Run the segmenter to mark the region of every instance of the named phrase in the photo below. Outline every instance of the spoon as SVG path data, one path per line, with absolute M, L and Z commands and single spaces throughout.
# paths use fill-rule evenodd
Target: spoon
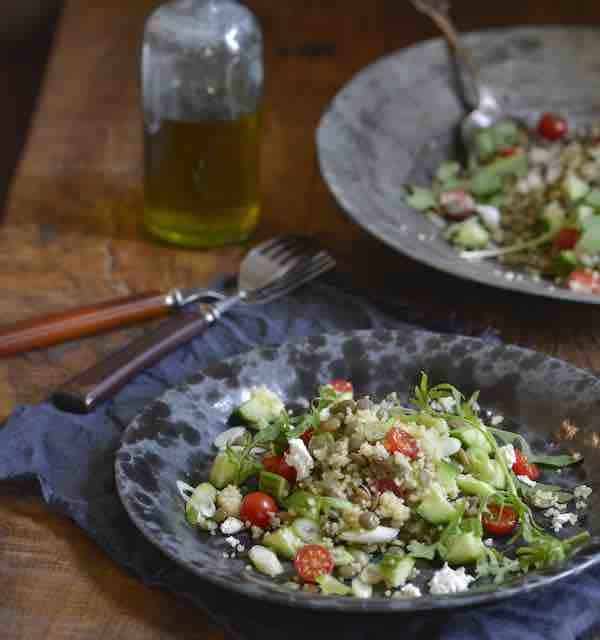
M 461 97 L 469 112 L 467 116 L 462 120 L 460 128 L 462 142 L 467 152 L 472 148 L 475 135 L 480 129 L 489 127 L 502 118 L 502 111 L 495 97 L 489 88 L 481 84 L 478 71 L 470 51 L 461 44 L 459 32 L 449 16 L 450 4 L 449 0 L 410 0 L 414 7 L 420 12 L 431 18 L 441 31 L 453 56 L 458 76 Z

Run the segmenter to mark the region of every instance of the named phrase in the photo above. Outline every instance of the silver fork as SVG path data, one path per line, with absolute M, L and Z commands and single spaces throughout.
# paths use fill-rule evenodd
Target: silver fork
M 155 363 L 167 354 L 206 330 L 224 314 L 237 304 L 265 304 L 288 293 L 333 268 L 336 263 L 327 252 L 318 250 L 315 245 L 306 239 L 297 237 L 280 237 L 263 243 L 250 251 L 241 263 L 237 292 L 233 295 L 206 306 L 198 313 L 181 313 L 176 317 L 163 323 L 154 331 L 133 342 L 121 350 L 109 356 L 71 380 L 53 393 L 52 398 L 55 405 L 63 410 L 78 413 L 89 413 L 101 402 L 111 397 L 138 373 Z

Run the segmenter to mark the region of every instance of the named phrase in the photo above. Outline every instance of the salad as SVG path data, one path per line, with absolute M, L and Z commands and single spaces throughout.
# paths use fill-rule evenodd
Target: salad
M 188 523 L 212 535 L 223 535 L 226 557 L 248 557 L 247 569 L 261 572 L 292 588 L 332 595 L 368 598 L 375 594 L 404 598 L 464 591 L 477 581 L 500 583 L 516 575 L 561 563 L 590 538 L 586 531 L 573 529 L 585 510 L 592 490 L 583 484 L 572 490 L 541 482 L 542 469 L 559 469 L 580 462 L 580 454 L 536 455 L 521 435 L 500 428 L 501 416 L 483 419 L 475 394 L 468 399 L 449 383 L 431 386 L 423 373 L 409 405 L 401 403 L 395 393 L 377 402 L 367 396 L 356 399 L 351 382 L 337 379 L 320 387 L 308 410 L 296 414 L 286 409 L 278 395 L 264 387 L 254 388 L 235 414 L 243 424 L 221 433 L 215 440 L 216 454 L 208 480 L 195 487 L 178 481 Z M 428 582 L 419 576 L 426 567 L 434 570 Z
M 465 168 L 456 162 L 445 162 L 439 168 L 430 186 L 407 186 L 406 201 L 409 206 L 423 212 L 444 229 L 445 237 L 468 260 L 494 259 L 527 271 L 535 278 L 547 277 L 578 292 L 600 294 L 600 128 L 596 127 L 585 133 L 577 132 L 570 133 L 567 121 L 558 115 L 547 113 L 540 118 L 535 131 L 528 131 L 508 119 L 478 131 L 474 139 L 474 148 Z M 515 279 L 515 273 L 507 270 L 505 277 Z

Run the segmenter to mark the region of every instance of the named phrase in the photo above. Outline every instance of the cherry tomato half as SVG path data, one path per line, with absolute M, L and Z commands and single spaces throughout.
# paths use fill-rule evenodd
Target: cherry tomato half
M 587 270 L 574 270 L 569 276 L 567 280 L 567 285 L 572 291 L 595 294 L 600 294 L 600 277 L 597 273 Z
M 294 561 L 294 565 L 297 572 L 301 579 L 305 582 L 314 583 L 319 576 L 332 573 L 334 566 L 334 562 L 329 550 L 321 545 L 315 544 L 310 544 L 302 547 L 296 554 Z
M 554 238 L 553 243 L 554 247 L 559 250 L 566 250 L 573 249 L 579 240 L 580 234 L 579 230 L 574 228 L 562 228 Z
M 300 437 L 303 441 L 307 447 L 311 439 L 314 434 L 314 429 L 309 429 L 303 433 Z
M 283 477 L 292 484 L 296 482 L 297 474 L 296 469 L 288 464 L 283 455 L 270 455 L 264 457 L 262 460 L 262 464 L 265 470 Z
M 462 189 L 455 189 L 443 192 L 440 196 L 440 205 L 443 211 L 444 216 L 449 219 L 455 221 L 462 221 L 469 217 L 474 213 L 476 204 L 472 196 Z
M 564 137 L 568 131 L 568 123 L 564 118 L 552 113 L 544 113 L 538 123 L 538 133 L 544 138 L 551 141 L 555 141 Z
M 395 483 L 392 478 L 383 478 L 376 481 L 376 486 L 377 490 L 380 494 L 389 491 L 393 493 L 397 496 L 402 498 L 406 496 L 406 491 L 402 487 Z
M 353 386 L 351 382 L 347 380 L 341 379 L 334 379 L 329 383 L 334 389 L 338 393 L 345 393 L 353 391 Z
M 276 514 L 278 510 L 275 500 L 269 495 L 263 492 L 253 492 L 248 494 L 243 498 L 240 510 L 240 517 L 243 522 L 249 521 L 251 524 L 264 529 L 270 525 L 272 515 Z
M 416 439 L 405 431 L 397 427 L 394 427 L 387 432 L 384 441 L 384 446 L 389 453 L 394 453 L 399 452 L 411 459 L 415 459 L 419 452 L 419 448 Z
M 516 460 L 512 467 L 512 471 L 518 476 L 521 475 L 526 476 L 532 480 L 536 480 L 539 478 L 540 474 L 539 468 L 534 463 L 530 463 L 525 455 L 520 450 L 515 449 Z
M 511 507 L 507 505 L 490 504 L 486 507 L 489 513 L 484 513 L 482 517 L 482 523 L 486 531 L 491 534 L 497 536 L 502 536 L 510 534 L 515 528 L 518 520 L 516 511 Z

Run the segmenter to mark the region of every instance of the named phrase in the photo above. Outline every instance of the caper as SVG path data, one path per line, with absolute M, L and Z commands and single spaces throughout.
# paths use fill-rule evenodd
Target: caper
M 377 515 L 368 511 L 364 511 L 359 517 L 359 523 L 361 527 L 368 530 L 372 530 L 376 528 L 379 524 L 379 519 Z
M 325 421 L 320 423 L 320 430 L 322 431 L 331 433 L 337 431 L 341 426 L 341 422 L 339 418 L 335 417 L 331 417 Z

